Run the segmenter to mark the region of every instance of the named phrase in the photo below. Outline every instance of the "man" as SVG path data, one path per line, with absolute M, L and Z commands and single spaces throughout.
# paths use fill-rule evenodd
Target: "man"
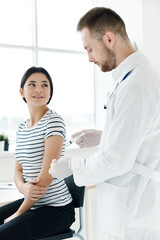
M 77 28 L 81 33 L 84 48 L 86 49 L 90 62 L 93 62 L 99 66 L 101 71 L 105 72 L 113 70 L 113 77 L 116 82 L 116 86 L 108 100 L 106 107 L 106 120 L 100 143 L 98 152 L 87 158 L 63 158 L 52 164 L 50 170 L 52 173 L 53 177 L 62 178 L 67 176 L 73 174 L 75 182 L 78 186 L 97 184 L 97 240 L 160 240 L 160 149 L 159 145 L 160 141 L 160 82 L 149 63 L 146 57 L 140 53 L 135 51 L 127 35 L 124 22 L 115 12 L 110 9 L 100 7 L 92 9 L 83 16 L 80 20 Z M 83 140 L 81 137 L 81 147 L 83 147 Z

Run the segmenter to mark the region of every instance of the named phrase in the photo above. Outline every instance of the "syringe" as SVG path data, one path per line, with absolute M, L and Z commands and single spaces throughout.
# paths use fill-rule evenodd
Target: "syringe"
M 71 145 L 72 144 L 78 140 L 76 139 L 78 139 L 84 135 L 84 133 L 81 134 L 74 138 L 71 138 L 71 139 L 67 141 L 65 146 L 67 147 Z

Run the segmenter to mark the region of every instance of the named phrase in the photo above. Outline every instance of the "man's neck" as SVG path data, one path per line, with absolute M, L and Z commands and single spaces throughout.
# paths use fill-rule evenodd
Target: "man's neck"
M 116 57 L 116 67 L 124 60 L 130 55 L 136 52 L 136 51 L 130 42 L 131 41 L 126 41 L 128 42 L 121 42 L 118 44 L 117 45 L 116 54 L 117 52 Z

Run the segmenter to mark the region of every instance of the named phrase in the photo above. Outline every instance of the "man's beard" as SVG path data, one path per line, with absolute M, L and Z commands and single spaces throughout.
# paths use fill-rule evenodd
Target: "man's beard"
M 116 66 L 116 58 L 114 52 L 106 47 L 105 51 L 104 52 L 105 56 L 107 56 L 105 61 L 104 62 L 101 66 L 101 71 L 106 72 L 113 70 Z

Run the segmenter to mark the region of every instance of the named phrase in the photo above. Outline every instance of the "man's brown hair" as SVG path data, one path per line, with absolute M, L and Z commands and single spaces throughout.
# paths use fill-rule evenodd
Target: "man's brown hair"
M 98 40 L 102 40 L 102 38 L 106 32 L 106 31 L 110 31 L 120 35 L 124 40 L 128 39 L 128 34 L 127 36 L 125 24 L 124 22 L 118 14 L 112 10 L 108 8 L 102 7 L 95 7 L 87 12 L 79 21 L 78 25 L 77 26 L 77 31 L 81 31 L 84 27 L 87 27 L 89 30 L 92 36 L 96 37 Z

